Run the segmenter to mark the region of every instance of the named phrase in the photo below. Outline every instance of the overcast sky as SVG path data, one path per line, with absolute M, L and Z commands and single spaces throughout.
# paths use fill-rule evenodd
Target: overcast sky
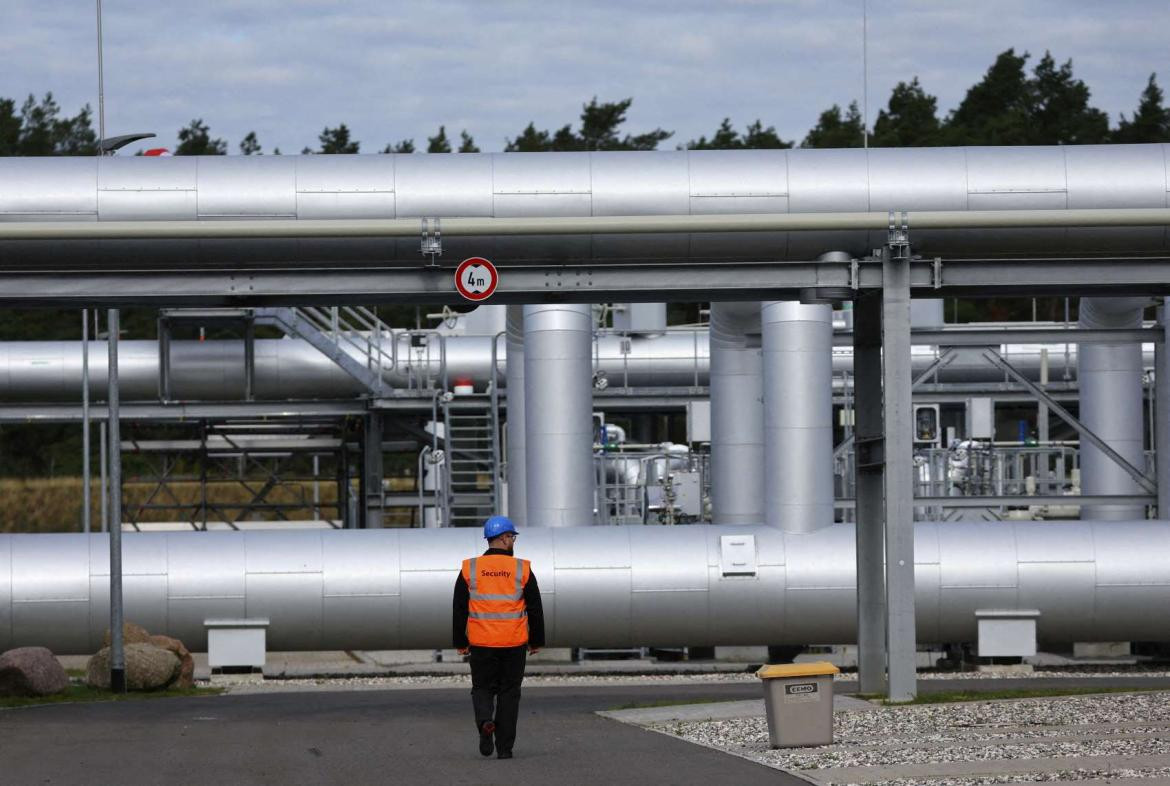
M 595 94 L 601 101 L 635 98 L 626 130 L 635 133 L 659 126 L 676 133 L 663 148 L 712 133 L 725 115 L 739 128 L 757 118 L 798 142 L 828 105 L 862 99 L 862 0 L 651 0 L 583 2 L 496 0 L 402 3 L 368 0 L 250 0 L 246 2 L 103 0 L 107 134 L 155 130 L 162 145 L 173 146 L 177 129 L 200 116 L 235 154 L 245 133 L 255 129 L 265 152 L 315 147 L 322 127 L 346 123 L 365 152 L 376 152 L 389 142 L 412 137 L 420 146 L 443 123 L 453 138 L 466 128 L 485 152 L 499 150 L 531 120 L 541 129 L 576 123 L 582 104 Z M 1091 87 L 1093 102 L 1116 122 L 1119 112 L 1131 113 L 1151 71 L 1170 89 L 1170 0 L 868 0 L 869 110 L 871 121 L 897 82 L 917 76 L 946 113 L 1006 48 L 1074 61 L 1074 73 Z M 95 0 L 0 0 L 0 98 L 53 92 L 68 115 L 97 102 Z

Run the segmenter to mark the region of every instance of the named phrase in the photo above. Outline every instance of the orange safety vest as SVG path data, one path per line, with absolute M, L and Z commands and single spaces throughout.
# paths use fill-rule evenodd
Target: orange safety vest
M 468 620 L 466 630 L 469 643 L 474 646 L 495 647 L 517 647 L 528 643 L 528 626 L 524 590 L 530 575 L 530 561 L 508 556 L 495 554 L 463 560 L 462 575 L 469 588 Z

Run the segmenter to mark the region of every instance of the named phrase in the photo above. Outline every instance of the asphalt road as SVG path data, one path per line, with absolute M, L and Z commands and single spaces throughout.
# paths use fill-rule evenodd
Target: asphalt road
M 212 784 L 222 786 L 249 784 L 451 784 L 552 783 L 563 786 L 610 784 L 797 784 L 801 781 L 761 765 L 594 715 L 595 710 L 666 700 L 731 700 L 760 697 L 759 685 L 749 684 L 525 689 L 514 760 L 480 757 L 467 689 L 432 689 L 264 694 L 46 706 L 0 711 L 0 782 L 7 786 L 30 784 Z

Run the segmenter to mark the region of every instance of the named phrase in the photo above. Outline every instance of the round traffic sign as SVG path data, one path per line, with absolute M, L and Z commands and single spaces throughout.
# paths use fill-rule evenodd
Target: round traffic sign
M 491 262 L 484 258 L 478 257 L 471 257 L 463 261 L 457 268 L 455 274 L 455 284 L 458 291 L 464 298 L 476 302 L 485 300 L 493 294 L 498 284 L 499 278 L 498 271 Z

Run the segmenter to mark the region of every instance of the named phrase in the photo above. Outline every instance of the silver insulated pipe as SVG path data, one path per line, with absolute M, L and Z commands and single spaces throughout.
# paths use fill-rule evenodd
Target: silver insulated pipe
M 754 302 L 735 303 L 717 302 L 711 304 L 710 323 L 711 478 L 712 522 L 716 524 L 750 524 L 764 521 L 764 465 L 763 365 L 761 350 L 760 305 Z
M 675 386 L 689 387 L 707 385 L 709 366 L 707 329 L 676 331 L 654 336 L 597 335 L 592 352 L 595 370 L 605 374 L 610 387 Z M 262 400 L 285 400 L 291 398 L 342 398 L 361 395 L 363 387 L 310 343 L 297 339 L 256 339 L 255 344 L 255 398 Z M 56 341 L 0 342 L 0 401 L 20 402 L 77 401 L 81 386 L 81 343 Z M 171 341 L 171 396 L 177 400 L 232 400 L 244 397 L 244 344 L 241 340 Z M 159 390 L 159 349 L 156 341 L 122 340 L 120 346 L 119 380 L 123 401 L 157 400 Z M 469 378 L 480 391 L 491 381 L 491 335 L 455 335 L 444 338 L 448 378 Z M 1033 380 L 1040 380 L 1043 347 L 1047 349 L 1049 372 L 1053 380 L 1074 379 L 1078 349 L 1075 344 L 1001 345 L 1000 352 L 1016 368 Z M 403 332 L 395 332 L 400 366 L 383 370 L 387 385 L 405 388 L 410 377 L 439 380 L 442 354 L 437 341 L 413 348 Z M 962 356 L 937 372 L 939 382 L 1002 383 L 1005 373 L 975 355 Z M 105 399 L 105 342 L 90 342 L 90 391 L 92 400 Z M 847 346 L 833 348 L 834 388 L 841 389 L 843 373 L 852 368 L 852 350 Z M 938 356 L 937 350 L 926 346 L 912 347 L 912 373 L 921 374 Z M 1154 366 L 1153 344 L 1145 345 L 1143 367 Z M 508 342 L 500 342 L 498 362 L 505 365 Z M 382 347 L 392 343 L 387 335 Z
M 1145 471 L 1142 374 L 1143 370 L 1142 347 L 1136 343 L 1108 344 L 1086 344 L 1080 346 L 1078 355 L 1080 400 L 1080 421 L 1137 469 Z M 1087 440 L 1082 440 L 1080 451 L 1082 494 L 1140 495 L 1144 491 L 1123 468 Z M 1085 328 L 1133 329 L 1141 326 L 1144 307 L 1150 302 L 1148 298 L 1081 298 L 1079 305 L 1079 325 Z M 1083 518 L 1121 521 L 1145 517 L 1144 505 L 1085 505 L 1082 510 Z
M 776 301 L 760 304 L 760 319 L 762 327 L 765 470 L 765 520 L 767 524 L 791 532 L 808 532 L 833 523 L 832 340 L 832 311 L 829 305 Z
M 518 555 L 532 560 L 543 593 L 549 646 L 607 646 L 850 643 L 856 640 L 855 536 L 852 525 L 840 524 L 802 535 L 770 527 L 710 526 L 528 529 L 518 544 Z M 194 651 L 206 649 L 206 618 L 269 618 L 268 645 L 273 651 L 449 647 L 451 589 L 462 558 L 482 551 L 482 539 L 474 529 L 446 529 L 129 534 L 123 541 L 125 617 L 151 630 L 177 637 Z M 1170 629 L 1170 535 L 1163 522 L 922 522 L 915 524 L 916 636 L 921 643 L 975 641 L 977 609 L 1038 609 L 1037 635 L 1045 642 L 1163 640 Z M 95 652 L 108 622 L 109 555 L 106 535 L 54 535 L 0 535 L 0 651 L 19 646 L 44 645 L 60 655 Z
M 590 305 L 544 304 L 524 306 L 524 378 L 527 505 L 526 516 L 529 527 L 572 527 L 592 524 L 594 510 L 592 400 L 592 309 Z
M 397 155 L 12 158 L 0 158 L 0 221 L 193 221 L 252 219 L 337 219 L 620 216 L 911 211 L 938 211 L 1167 207 L 1170 144 L 1077 146 L 814 150 L 774 150 L 463 154 L 450 156 Z M 220 266 L 420 263 L 418 235 L 408 238 L 275 238 L 131 240 L 2 241 L 0 263 L 5 269 L 148 268 Z M 837 230 L 691 234 L 443 237 L 445 259 L 479 255 L 506 264 L 592 260 L 601 262 L 702 260 L 717 261 L 810 260 L 830 249 L 861 256 L 886 242 L 886 231 Z M 927 255 L 979 255 L 994 253 L 1166 252 L 1170 245 L 1166 227 L 913 230 L 914 250 Z
M 519 528 L 527 524 L 527 486 L 526 435 L 524 379 L 524 319 L 523 306 L 509 305 L 506 312 L 506 336 L 507 358 L 506 367 L 507 391 L 506 450 L 507 472 L 507 505 L 508 515 Z

